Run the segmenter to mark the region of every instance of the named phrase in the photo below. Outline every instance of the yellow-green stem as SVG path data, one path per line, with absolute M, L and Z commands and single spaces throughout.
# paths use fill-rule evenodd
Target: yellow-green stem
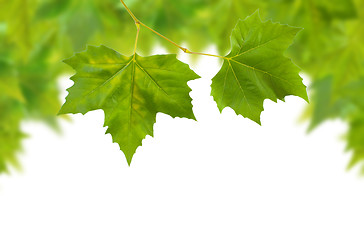
M 128 12 L 129 14 L 133 19 L 135 23 L 139 22 L 139 21 L 127 6 L 124 2 L 123 0 L 120 0 L 122 4 L 123 4 L 125 8 Z
M 167 41 L 174 45 L 184 52 L 189 54 L 193 54 L 207 56 L 215 57 L 224 59 L 229 60 L 231 60 L 229 58 L 217 55 L 204 53 L 193 52 L 188 50 L 188 49 L 181 46 L 169 39 L 163 35 L 156 31 L 137 19 L 130 9 L 127 6 L 124 2 L 123 0 L 120 0 L 129 14 L 133 19 L 137 27 L 137 36 L 135 44 L 134 55 L 136 52 L 136 48 L 139 34 L 140 26 L 141 25 L 143 26 L 157 35 L 161 37 Z
M 164 36 L 153 29 L 144 24 L 145 23 L 140 22 L 140 24 L 157 35 L 161 37 L 172 44 L 179 48 L 183 51 L 186 52 L 187 50 L 187 49 L 180 46 L 176 43 Z
M 139 22 L 137 23 L 136 21 L 136 26 L 137 30 L 135 43 L 134 50 L 134 58 L 135 60 L 135 56 L 137 48 L 138 41 L 140 29 L 140 23 Z
M 204 56 L 208 56 L 220 58 L 227 60 L 231 60 L 229 58 L 222 56 L 212 54 L 202 53 L 195 52 L 191 52 L 188 50 L 187 49 L 186 53 L 200 55 Z

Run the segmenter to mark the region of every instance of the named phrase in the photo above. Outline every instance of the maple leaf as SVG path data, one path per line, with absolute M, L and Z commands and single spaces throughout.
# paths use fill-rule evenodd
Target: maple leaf
M 300 29 L 276 23 L 270 21 L 262 22 L 257 11 L 243 21 L 239 21 L 232 33 L 231 41 L 232 49 L 225 59 L 222 68 L 212 80 L 211 93 L 217 103 L 220 112 L 229 105 L 236 113 L 248 118 L 260 124 L 260 115 L 263 110 L 263 100 L 268 99 L 276 102 L 278 99 L 283 101 L 285 96 L 292 95 L 296 95 L 308 101 L 306 89 L 302 82 L 302 78 L 298 74 L 300 69 L 292 63 L 292 61 L 284 56 L 284 52 L 290 44 Z
M 64 61 L 76 70 L 76 74 L 70 78 L 75 82 L 73 86 L 68 90 L 69 94 L 59 113 L 80 113 L 84 114 L 92 110 L 103 109 L 105 116 L 105 126 L 109 126 L 106 133 L 111 133 L 114 142 L 118 143 L 126 158 L 129 165 L 136 150 L 147 134 L 153 136 L 153 125 L 156 120 L 156 113 L 161 112 L 174 117 L 182 117 L 195 119 L 192 109 L 191 99 L 189 95 L 190 89 L 186 83 L 190 80 L 200 78 L 187 65 L 177 60 L 175 54 L 165 55 L 158 55 L 147 57 L 142 57 L 136 54 L 129 57 L 124 56 L 113 50 L 102 45 L 101 47 L 89 46 L 86 50 Z
M 315 0 L 311 1 L 293 0 L 196 0 L 176 1 L 128 0 L 127 3 L 141 21 L 179 44 L 185 44 L 194 51 L 203 51 L 210 44 L 215 44 L 221 56 L 228 50 L 229 31 L 233 28 L 238 19 L 259 8 L 263 15 L 280 22 L 305 28 L 286 53 L 311 77 L 313 83 L 311 87 L 313 92 L 306 116 L 311 118 L 311 130 L 329 118 L 340 118 L 350 123 L 356 119 L 353 115 L 363 113 L 362 91 L 358 80 L 364 76 L 363 67 L 364 39 L 364 0 Z M 8 121 L 20 122 L 21 119 L 12 120 L 11 116 L 18 115 L 23 119 L 34 119 L 55 123 L 54 115 L 59 110 L 60 104 L 57 97 L 59 93 L 56 80 L 57 76 L 66 71 L 60 64 L 59 59 L 83 48 L 88 44 L 98 45 L 102 43 L 126 53 L 132 53 L 131 47 L 135 40 L 135 27 L 127 12 L 120 2 L 115 0 L 76 1 L 66 0 L 28 0 L 10 1 L 0 0 L 0 90 L 2 99 L 0 113 L 12 106 L 17 109 L 20 105 L 22 114 L 18 114 L 19 110 L 7 111 L 0 121 L 0 126 L 9 125 Z M 286 93 L 296 94 L 287 88 L 291 85 L 284 86 L 285 93 L 281 92 L 281 85 L 266 89 L 268 75 L 262 72 L 245 69 L 243 76 L 240 64 L 230 61 L 224 64 L 227 76 L 232 79 L 232 70 L 240 75 L 241 83 L 254 111 L 243 109 L 245 103 L 237 101 L 242 95 L 237 88 L 226 89 L 223 94 L 219 108 L 228 102 L 258 121 L 262 108 L 261 104 L 254 105 L 267 99 L 282 99 Z M 141 31 L 139 39 L 143 42 L 137 49 L 144 53 L 149 53 L 157 43 L 157 35 L 148 31 Z M 268 68 L 269 63 L 261 48 L 248 51 L 243 63 L 254 68 L 255 60 L 254 55 L 264 60 L 269 74 L 279 72 L 280 67 L 274 70 Z M 167 41 L 158 42 L 171 53 L 180 51 Z M 8 134 L 0 135 L 0 145 L 7 146 Z M 298 79 L 289 77 L 290 82 L 300 85 L 301 93 L 303 88 Z M 14 133 L 19 132 L 19 126 L 15 124 L 11 128 Z M 264 37 L 268 37 L 269 30 L 259 33 Z M 257 23 L 262 24 L 272 28 L 270 23 Z M 226 86 L 235 86 L 230 81 Z M 17 107 L 10 102 L 17 101 Z M 285 78 L 286 73 L 279 77 Z M 293 71 L 290 65 L 289 71 Z M 220 81 L 214 81 L 215 85 Z

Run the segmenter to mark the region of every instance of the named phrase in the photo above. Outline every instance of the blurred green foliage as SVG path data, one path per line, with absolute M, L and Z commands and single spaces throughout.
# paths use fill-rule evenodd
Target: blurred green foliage
M 310 105 L 304 114 L 305 118 L 310 120 L 310 131 L 329 119 L 339 118 L 348 122 L 349 128 L 346 138 L 348 149 L 354 152 L 350 167 L 360 164 L 364 173 L 364 4 L 364 0 L 127 0 L 126 3 L 141 21 L 178 43 L 187 45 L 191 51 L 202 51 L 210 44 L 215 44 L 221 55 L 225 55 L 230 47 L 230 34 L 238 19 L 243 19 L 259 8 L 263 18 L 303 28 L 294 44 L 287 53 L 312 79 Z M 134 23 L 118 0 L 16 0 L 12 1 L 0 0 L 0 172 L 6 172 L 9 166 L 18 166 L 15 155 L 21 147 L 21 141 L 25 134 L 21 132 L 20 123 L 26 119 L 34 119 L 45 122 L 53 126 L 57 125 L 56 115 L 61 105 L 58 98 L 57 76 L 68 71 L 61 60 L 72 55 L 74 51 L 84 50 L 87 44 L 98 45 L 103 44 L 127 55 L 132 53 L 136 30 Z M 172 52 L 178 52 L 177 48 L 160 39 L 148 31 L 142 31 L 140 37 L 139 51 L 147 55 L 157 42 Z

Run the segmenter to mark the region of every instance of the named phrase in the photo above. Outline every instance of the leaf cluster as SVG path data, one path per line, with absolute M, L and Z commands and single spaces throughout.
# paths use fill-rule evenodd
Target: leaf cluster
M 288 94 L 293 94 L 306 99 L 302 86 L 298 87 L 300 80 L 297 75 L 298 69 L 284 57 L 289 56 L 312 78 L 310 104 L 304 116 L 311 121 L 310 128 L 312 130 L 328 119 L 340 118 L 348 122 L 349 128 L 346 139 L 353 156 L 350 166 L 361 164 L 364 170 L 363 109 L 364 79 L 363 75 L 364 53 L 364 0 L 358 0 L 196 0 L 179 1 L 175 0 L 131 0 L 126 2 L 142 22 L 181 45 L 183 43 L 195 51 L 202 51 L 210 44 L 215 44 L 221 55 L 227 55 L 219 74 L 215 77 L 212 85 L 214 97 L 220 109 L 226 106 L 232 107 L 236 112 L 257 122 L 264 99 L 281 100 Z M 56 126 L 57 122 L 55 116 L 61 105 L 58 97 L 57 76 L 70 70 L 59 61 L 87 48 L 85 44 L 98 45 L 104 44 L 123 53 L 123 57 L 132 55 L 136 29 L 127 12 L 117 0 L 72 1 L 68 0 L 22 0 L 10 1 L 0 0 L 0 172 L 5 171 L 10 164 L 16 165 L 15 153 L 20 147 L 21 140 L 25 135 L 20 128 L 20 123 L 26 119 L 35 119 Z M 281 23 L 304 28 L 299 34 L 296 28 L 282 34 L 287 40 L 277 38 L 282 48 L 275 52 L 269 52 L 275 45 L 268 44 L 251 52 L 247 49 L 240 49 L 243 42 L 239 42 L 238 34 L 246 37 L 248 26 L 234 30 L 235 40 L 230 44 L 230 34 L 239 19 L 244 19 L 259 8 L 262 19 L 272 19 Z M 172 53 L 178 52 L 177 48 L 148 31 L 140 31 L 138 51 L 148 55 L 155 44 L 159 44 L 165 47 Z M 227 96 L 235 95 L 245 98 L 242 89 L 253 89 L 250 94 L 245 95 L 246 101 L 240 104 Z M 268 51 L 280 64 L 272 68 L 274 61 L 257 62 Z M 284 46 L 288 47 L 296 34 L 295 42 L 283 56 Z M 250 39 L 253 48 L 261 43 L 258 39 Z M 287 78 L 292 79 L 293 85 L 283 84 Z M 226 92 L 221 90 L 225 79 L 227 79 Z M 275 79 L 281 85 L 273 86 L 270 79 Z M 272 28 L 274 23 L 261 21 Z M 143 93 L 146 98 L 151 98 L 150 93 Z M 239 87 L 234 75 L 241 80 Z M 128 65 L 128 71 L 134 67 L 138 65 Z M 234 58 L 239 52 L 244 54 Z M 242 76 L 249 76 L 248 81 Z

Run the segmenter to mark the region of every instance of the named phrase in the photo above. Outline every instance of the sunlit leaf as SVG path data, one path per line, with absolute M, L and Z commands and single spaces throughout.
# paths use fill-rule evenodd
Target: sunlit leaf
M 262 22 L 257 11 L 243 21 L 239 21 L 232 34 L 231 40 L 232 50 L 227 56 L 220 71 L 212 80 L 212 94 L 221 112 L 227 106 L 232 108 L 236 113 L 248 118 L 260 124 L 260 115 L 263 110 L 263 103 L 266 98 L 276 102 L 278 99 L 283 101 L 286 96 L 291 95 L 296 95 L 308 101 L 306 89 L 302 82 L 302 78 L 298 75 L 299 71 L 298 67 L 293 64 L 290 59 L 284 56 L 284 52 L 292 42 L 294 37 L 300 29 L 276 23 L 270 21 Z
M 59 113 L 84 113 L 101 108 L 105 114 L 105 124 L 108 128 L 107 133 L 111 134 L 114 141 L 118 143 L 124 153 L 129 165 L 136 150 L 147 134 L 153 136 L 153 125 L 156 120 L 156 113 L 161 112 L 174 117 L 182 117 L 194 119 L 194 115 L 192 111 L 191 99 L 189 95 L 190 89 L 186 83 L 199 77 L 185 64 L 177 60 L 175 55 L 158 55 L 147 57 L 142 57 L 136 54 L 130 57 L 124 56 L 111 49 L 104 46 L 97 47 L 89 46 L 85 52 L 79 53 L 64 62 L 76 69 L 76 74 L 71 78 L 75 83 L 70 89 L 65 103 Z

